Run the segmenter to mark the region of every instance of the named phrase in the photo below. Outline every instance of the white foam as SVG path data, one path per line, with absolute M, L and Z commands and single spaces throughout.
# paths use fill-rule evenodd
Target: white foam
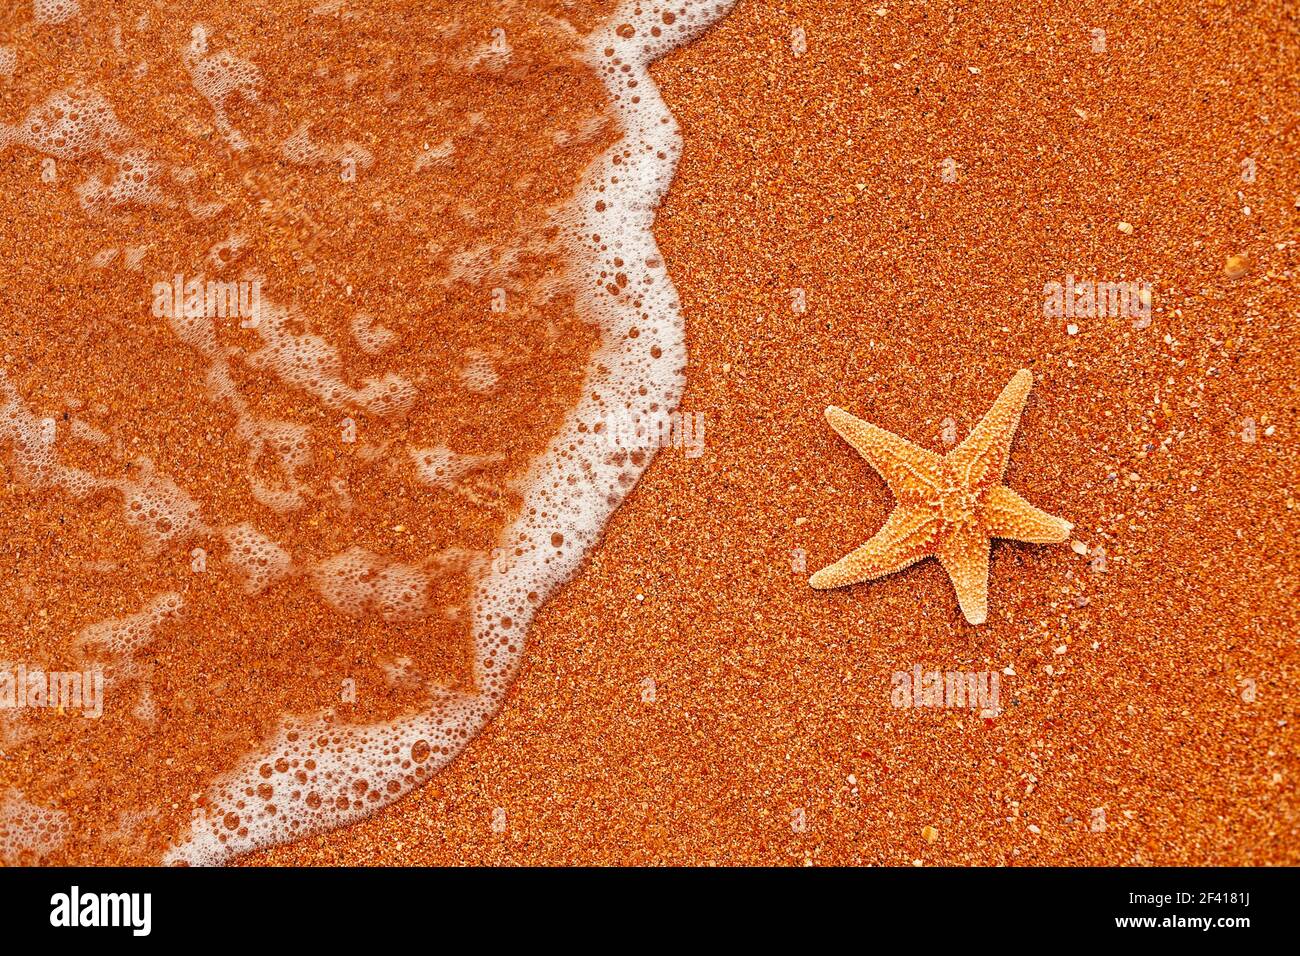
M 31 487 L 62 489 L 78 499 L 97 490 L 112 489 L 122 494 L 125 517 L 129 524 L 142 534 L 146 548 L 155 553 L 167 544 L 182 541 L 203 531 L 205 527 L 197 503 L 167 476 L 157 473 L 152 462 L 145 457 L 133 463 L 140 477 L 122 478 L 105 478 L 59 463 L 55 449 L 59 431 L 58 423 L 53 418 L 39 418 L 25 405 L 5 374 L 0 370 L 0 440 L 13 446 L 16 477 Z
M 247 443 L 246 472 L 251 494 L 261 504 L 281 514 L 304 506 L 307 486 L 297 475 L 311 463 L 310 429 L 304 424 L 257 417 L 239 392 L 231 376 L 229 358 L 234 349 L 221 350 L 218 345 L 213 319 L 202 313 L 187 314 L 187 310 L 171 309 L 168 315 L 169 324 L 179 340 L 209 359 L 206 383 L 209 395 L 216 403 L 229 405 L 236 417 L 236 435 Z M 271 482 L 259 466 L 267 454 L 273 456 L 279 481 Z M 260 324 L 263 315 L 260 300 L 253 320 Z
M 165 167 L 142 148 L 120 149 L 131 133 L 118 119 L 109 101 L 94 90 L 72 87 L 52 94 L 14 126 L 0 125 L 0 147 L 14 141 L 56 159 L 75 160 L 97 155 L 116 166 L 115 174 L 107 181 L 95 173 L 82 181 L 75 190 L 84 210 L 97 215 L 125 205 L 161 206 L 166 203 L 159 182 Z
M 209 30 L 204 24 L 195 24 L 191 32 L 191 41 L 184 53 L 183 62 L 190 75 L 193 88 L 211 105 L 218 130 L 233 150 L 242 151 L 248 147 L 248 139 L 228 120 L 227 101 L 233 96 L 239 96 L 251 103 L 258 103 L 260 99 L 261 72 L 255 64 L 228 51 L 208 54 Z
M 343 361 L 337 350 L 323 337 L 310 332 L 297 332 L 293 330 L 295 316 L 290 309 L 262 296 L 254 319 L 256 331 L 265 344 L 247 357 L 251 365 L 271 371 L 286 383 L 308 392 L 327 404 L 337 408 L 358 407 L 379 416 L 395 416 L 406 412 L 415 402 L 418 393 L 413 383 L 393 372 L 364 380 L 357 389 L 343 380 Z
M 248 523 L 243 523 L 222 530 L 228 549 L 227 560 L 231 562 L 245 579 L 245 591 L 250 594 L 258 594 L 271 584 L 289 575 L 292 569 L 292 558 L 288 551 Z
M 11 138 L 34 149 L 59 159 L 71 160 L 98 153 L 103 154 L 128 135 L 127 129 L 120 123 L 108 101 L 98 92 L 77 88 L 70 88 L 53 94 L 41 104 L 33 108 L 17 126 L 11 128 Z
M 370 150 L 358 143 L 348 141 L 340 146 L 323 147 L 314 142 L 310 136 L 310 128 L 308 124 L 303 124 L 282 143 L 282 155 L 290 162 L 296 165 L 312 167 L 328 164 L 350 164 L 353 171 L 360 169 L 368 169 L 374 165 L 374 157 Z
M 454 452 L 445 446 L 440 445 L 427 448 L 409 449 L 408 453 L 415 467 L 417 477 L 421 482 L 435 487 L 450 488 L 463 476 L 489 462 L 497 459 L 499 456 L 469 455 Z
M 126 663 L 131 656 L 154 641 L 153 633 L 157 626 L 180 611 L 185 602 L 179 592 L 166 592 L 153 598 L 145 608 L 134 614 L 119 618 L 110 619 L 90 625 L 83 629 L 75 640 L 76 646 L 84 653 L 102 650 L 121 663 Z
M 157 711 L 152 692 L 151 681 L 154 665 L 148 657 L 136 657 L 137 653 L 152 646 L 156 640 L 155 630 L 168 619 L 180 613 L 186 602 L 179 592 L 166 592 L 156 596 L 139 612 L 119 618 L 108 619 L 85 627 L 74 640 L 74 645 L 87 661 L 94 661 L 101 668 L 105 688 L 113 688 L 114 699 L 118 699 L 116 687 L 127 681 L 138 681 L 139 698 L 132 712 L 137 719 L 151 723 L 156 717 Z
M 248 249 L 249 240 L 247 236 L 242 234 L 235 234 L 209 248 L 206 260 L 209 266 L 217 272 L 229 267 L 242 258 Z
M 97 253 L 88 261 L 88 265 L 93 269 L 97 270 L 107 268 L 114 260 L 117 256 L 119 250 L 115 247 L 101 250 Z
M 468 349 L 465 356 L 465 362 L 461 370 L 461 379 L 466 388 L 475 393 L 485 394 L 494 390 L 499 381 L 499 377 L 493 365 L 490 357 L 482 351 L 477 349 Z
M 144 258 L 150 246 L 132 246 L 126 247 L 123 251 L 123 262 L 126 268 L 132 271 L 138 271 L 141 267 Z
M 489 73 L 499 73 L 509 65 L 513 52 L 504 28 L 496 28 L 490 40 L 478 46 L 465 57 L 461 64 L 461 68 L 470 73 L 482 72 Z
M 80 7 L 79 0 L 33 0 L 33 8 L 34 20 L 38 23 L 46 25 L 57 25 L 65 23 L 80 13 Z
M 477 586 L 473 606 L 474 692 L 436 691 L 429 711 L 384 724 L 344 726 L 329 715 L 287 719 L 262 754 L 251 756 L 216 783 L 208 794 L 211 811 L 196 814 L 189 837 L 166 856 L 170 862 L 219 863 L 234 855 L 349 822 L 394 799 L 430 777 L 470 741 L 498 709 L 521 661 L 525 630 L 539 604 L 574 572 L 611 514 L 654 455 L 655 442 L 612 456 L 599 434 L 612 415 L 646 419 L 676 407 L 684 384 L 685 346 L 679 303 L 650 230 L 654 213 L 671 179 L 681 147 L 678 129 L 647 72 L 649 62 L 690 39 L 727 12 L 735 0 L 640 3 L 631 0 L 586 40 L 588 60 L 604 81 L 613 115 L 625 135 L 587 170 L 574 202 L 556 215 L 570 248 L 578 312 L 598 322 L 603 339 L 590 365 L 582 399 L 522 483 L 523 510 L 501 535 L 504 559 L 494 562 Z M 375 556 L 348 552 L 316 576 L 343 607 L 374 599 Z
M 96 444 L 103 445 L 110 444 L 111 440 L 107 434 L 101 430 L 79 418 L 73 418 L 71 424 L 71 432 L 73 437 Z
M 238 433 L 249 443 L 247 466 L 251 493 L 257 501 L 276 512 L 283 513 L 302 507 L 308 486 L 298 478 L 299 472 L 311 463 L 310 429 L 304 425 L 285 421 L 248 418 L 246 407 L 241 400 L 238 404 L 242 410 L 237 428 Z M 273 455 L 280 474 L 281 484 L 272 484 L 263 477 L 258 465 L 266 453 Z
M 46 855 L 64 843 L 70 831 L 69 821 L 66 814 L 56 808 L 39 807 L 31 803 L 18 791 L 11 788 L 0 793 L 0 864 L 17 865 L 23 862 L 28 855 L 38 862 Z
M 435 146 L 424 145 L 417 155 L 413 165 L 413 171 L 419 172 L 431 167 L 439 166 L 449 162 L 455 151 L 454 141 L 447 139 Z
M 318 589 L 329 604 L 350 617 L 361 617 L 369 612 L 377 613 L 386 621 L 406 621 L 420 619 L 425 613 L 428 579 L 420 569 L 389 560 L 359 547 L 354 547 L 317 564 L 311 573 Z
M 397 335 L 365 313 L 359 313 L 353 317 L 350 328 L 354 337 L 363 352 L 372 355 L 380 354 L 392 345 L 396 341 Z
M 146 459 L 141 461 L 143 474 L 139 479 L 125 479 L 111 480 L 107 483 L 122 493 L 125 503 L 125 512 L 128 522 L 144 535 L 149 548 L 156 551 L 167 544 L 178 541 L 182 542 L 204 530 L 204 526 L 197 503 L 168 476 L 156 473 L 151 462 Z
M 126 151 L 116 158 L 118 169 L 112 180 L 106 182 L 96 175 L 89 178 L 77 187 L 77 193 L 83 207 L 89 212 L 100 214 L 121 206 L 133 205 L 156 206 L 164 204 L 165 200 L 157 181 L 163 170 L 163 165 L 153 160 L 146 149 L 134 148 Z

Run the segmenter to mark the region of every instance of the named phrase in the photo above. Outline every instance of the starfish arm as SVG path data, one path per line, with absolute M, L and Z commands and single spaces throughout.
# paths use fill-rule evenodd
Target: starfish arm
M 1032 373 L 1027 369 L 1018 371 L 973 431 L 947 458 L 959 481 L 973 489 L 1000 480 L 1006 471 L 1012 441 L 1017 430 L 1023 409 L 1033 382 Z
M 825 416 L 829 425 L 862 455 L 886 482 L 896 499 L 911 503 L 930 497 L 934 491 L 937 473 L 942 459 L 937 455 L 883 429 L 862 420 L 835 406 L 826 408 Z
M 903 569 L 932 554 L 938 523 L 936 514 L 899 505 L 890 515 L 880 530 L 864 544 L 838 561 L 814 574 L 808 582 L 815 589 L 829 589 L 874 579 Z
M 990 541 L 976 523 L 969 522 L 956 528 L 939 543 L 937 555 L 954 586 L 960 607 L 969 623 L 976 625 L 984 623 L 987 618 Z
M 1030 543 L 1050 544 L 1065 541 L 1073 527 L 1070 522 L 1052 515 L 1030 504 L 1013 490 L 1004 485 L 999 485 L 990 489 L 984 500 L 982 515 L 985 528 L 988 536 Z

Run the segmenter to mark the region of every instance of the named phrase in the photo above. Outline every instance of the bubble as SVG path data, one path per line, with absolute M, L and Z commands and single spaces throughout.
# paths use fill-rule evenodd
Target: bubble
M 10 788 L 0 792 L 0 863 L 7 865 L 28 865 L 39 862 L 50 852 L 64 843 L 70 831 L 68 816 L 58 809 L 37 806 L 27 801 L 18 790 Z
M 360 388 L 351 387 L 343 378 L 343 362 L 337 350 L 323 337 L 309 331 L 297 332 L 294 328 L 299 317 L 287 308 L 262 295 L 254 328 L 265 344 L 248 356 L 249 364 L 272 372 L 288 384 L 303 389 L 332 407 L 343 408 L 356 407 L 381 416 L 398 416 L 409 410 L 418 395 L 414 384 L 394 372 L 364 380 Z
M 87 626 L 77 636 L 75 643 L 83 653 L 103 652 L 125 663 L 130 656 L 152 643 L 154 629 L 168 618 L 178 614 L 184 604 L 182 596 L 176 592 L 167 592 L 157 596 L 140 612 L 125 617 L 110 619 Z
M 371 168 L 375 162 L 372 152 L 360 144 L 349 141 L 337 146 L 321 146 L 311 140 L 309 124 L 302 124 L 284 142 L 281 149 L 283 156 L 292 164 L 313 167 L 329 164 L 353 172 Z
M 149 548 L 156 551 L 169 542 L 185 540 L 203 528 L 197 503 L 169 477 L 153 473 L 152 464 L 145 461 L 141 479 L 120 479 L 107 483 L 122 493 L 127 521 L 143 535 Z
M 466 362 L 461 371 L 461 379 L 467 389 L 476 393 L 483 394 L 493 391 L 498 383 L 499 377 L 488 355 L 478 349 L 470 349 L 466 355 Z
M 34 18 L 37 23 L 48 25 L 57 25 L 65 23 L 80 13 L 80 7 L 79 0 L 33 0 L 33 10 Z
M 147 206 L 163 205 L 165 200 L 158 183 L 163 168 L 162 164 L 151 159 L 147 150 L 135 148 L 126 151 L 116 161 L 118 168 L 113 178 L 106 182 L 96 175 L 91 177 L 77 187 L 77 195 L 83 207 L 93 214 L 103 214 L 119 207 L 132 205 Z
M 229 51 L 223 51 L 204 56 L 208 48 L 208 33 L 206 27 L 200 24 L 193 27 L 190 41 L 184 53 L 184 62 L 189 72 L 193 88 L 211 105 L 218 130 L 232 149 L 239 151 L 247 149 L 248 143 L 243 134 L 230 123 L 227 112 L 227 101 L 233 96 L 238 96 L 251 103 L 259 103 L 260 95 L 261 72 L 254 63 Z
M 33 149 L 60 159 L 77 159 L 109 150 L 128 135 L 126 128 L 119 122 L 109 102 L 99 93 L 87 89 L 71 88 L 53 94 L 43 103 L 33 108 L 14 130 L 13 137 Z
M 415 467 L 418 480 L 426 484 L 437 487 L 450 488 L 464 475 L 500 457 L 460 454 L 444 446 L 436 446 L 429 448 L 408 449 L 408 453 Z
M 358 313 L 351 322 L 351 331 L 360 348 L 367 354 L 374 355 L 381 353 L 391 346 L 396 340 L 396 334 L 375 320 L 370 316 L 363 313 Z
M 424 616 L 428 578 L 420 569 L 389 560 L 356 546 L 318 563 L 311 574 L 319 591 L 329 604 L 350 617 L 360 617 L 370 611 L 377 612 L 385 621 L 401 621 L 414 620 Z
M 223 536 L 228 548 L 227 560 L 236 567 L 245 580 L 245 590 L 250 594 L 259 594 L 271 584 L 289 575 L 292 569 L 292 558 L 286 550 L 248 523 L 244 523 L 224 529 Z

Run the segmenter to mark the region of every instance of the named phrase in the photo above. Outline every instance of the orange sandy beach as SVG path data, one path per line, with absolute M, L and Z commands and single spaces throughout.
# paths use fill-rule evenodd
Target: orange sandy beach
M 652 229 L 684 319 L 686 364 L 678 430 L 617 504 L 597 541 L 519 635 L 506 613 L 494 624 L 519 667 L 475 737 L 410 752 L 389 784 L 341 798 L 347 825 L 239 856 L 241 865 L 1300 865 L 1297 372 L 1300 248 L 1300 12 L 1292 2 L 873 3 L 739 1 L 721 21 L 649 67 L 681 134 L 682 156 Z M 434 684 L 461 694 L 483 673 L 470 607 L 481 560 L 530 501 L 513 483 L 582 396 L 605 352 L 562 271 L 551 210 L 618 139 L 596 77 L 573 52 L 618 6 L 551 0 L 417 15 L 397 0 L 349 17 L 352 4 L 268 3 L 259 21 L 234 3 L 81 2 L 88 42 L 29 31 L 28 9 L 0 17 L 0 47 L 19 51 L 0 87 L 0 162 L 4 361 L 0 575 L 7 593 L 0 661 L 69 662 L 91 645 L 83 628 L 179 594 L 152 622 L 164 639 L 110 641 L 118 688 L 153 687 L 123 724 L 44 714 L 0 726 L 0 812 L 9 786 L 43 810 L 16 826 L 93 835 L 93 852 L 24 836 L 15 862 L 153 862 L 205 806 L 244 838 L 252 811 L 202 794 L 285 715 L 327 710 L 331 727 L 398 720 Z M 896 504 L 886 483 L 822 417 L 831 405 L 942 455 L 967 436 L 1020 368 L 1034 376 L 1005 483 L 1073 527 L 1067 543 L 993 545 L 987 622 L 968 624 L 938 561 L 837 590 L 814 591 L 807 579 L 872 537 Z M 151 318 L 142 288 L 205 260 L 223 276 L 259 276 L 286 311 L 270 333 L 233 324 L 209 333 Z M 132 132 L 59 160 L 61 181 L 40 192 L 41 153 L 17 137 L 47 93 L 88 75 Z M 130 24 L 148 6 L 173 47 L 189 42 L 193 21 L 258 66 L 259 87 L 176 120 L 207 59 L 169 68 Z M 931 672 L 993 676 L 992 707 L 900 705 L 898 687 Z M 103 478 L 78 498 L 18 436 L 29 412 L 73 433 L 61 462 Z M 148 547 L 127 507 L 156 469 L 186 488 L 194 507 L 165 508 Z M 280 358 L 312 334 L 336 344 L 339 380 L 304 399 L 303 367 Z M 166 156 L 155 191 L 96 200 L 92 184 Z M 328 20 L 340 32 L 303 55 L 283 23 Z M 498 315 L 465 286 L 503 287 L 528 307 Z M 139 248 L 142 270 L 87 265 L 102 248 Z M 477 457 L 425 481 L 421 467 L 448 447 Z M 252 492 L 223 470 L 264 440 L 268 461 L 249 460 Z M 136 103 L 135 61 L 148 62 L 156 93 Z M 234 265 L 211 254 L 233 236 L 253 237 Z M 411 176 L 390 171 L 389 142 L 417 158 Z M 167 797 L 147 821 L 130 813 L 154 788 Z M 501 22 L 513 45 L 510 60 L 486 45 Z M 195 546 L 213 557 L 199 584 L 190 564 Z M 361 112 L 322 108 L 312 84 Z M 410 88 L 445 105 L 431 114 L 411 102 Z M 444 64 L 491 74 L 478 88 Z M 271 557 L 238 570 L 240 546 Z M 610 270 L 610 296 L 639 285 Z M 345 415 L 362 438 L 335 438 Z M 338 706 L 340 679 L 360 696 Z
M 469 750 L 426 789 L 355 827 L 252 858 L 266 864 L 1246 864 L 1299 864 L 1297 833 L 1296 374 L 1297 220 L 1300 215 L 1300 20 L 1291 4 L 933 4 L 741 3 L 723 23 L 651 69 L 685 134 L 684 156 L 655 230 L 684 303 L 690 364 L 683 409 L 706 416 L 706 453 L 663 452 L 616 515 L 585 570 L 538 616 L 510 703 Z M 1009 483 L 1075 524 L 1075 540 L 1107 554 L 1104 573 L 1071 549 L 999 544 L 993 551 L 989 623 L 967 626 L 936 563 L 842 592 L 813 593 L 791 559 L 802 548 L 811 572 L 872 535 L 892 506 L 883 483 L 821 420 L 832 403 L 939 451 L 945 417 L 964 435 L 1021 365 L 1038 379 L 1012 454 Z M 1156 289 L 1152 326 L 1137 332 L 1124 320 L 1044 321 L 1042 285 L 1067 275 L 1150 278 Z M 891 708 L 891 673 L 912 668 L 1003 671 L 1004 713 L 992 722 L 961 713 Z M 1224 261 L 1248 255 L 1249 274 L 1229 280 Z M 805 30 L 808 53 L 793 56 L 793 29 Z M 1093 27 L 1106 30 L 1106 53 L 1092 52 Z M 805 289 L 807 312 L 792 312 L 793 289 Z M 509 814 L 504 834 L 490 827 L 496 807 Z M 947 157 L 957 160 L 957 183 L 940 176 Z M 1242 182 L 1246 157 L 1262 172 Z

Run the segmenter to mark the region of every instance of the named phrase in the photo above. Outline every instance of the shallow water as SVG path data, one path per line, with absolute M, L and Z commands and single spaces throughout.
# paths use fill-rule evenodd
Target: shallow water
M 8 598 L 0 612 L 0 861 L 49 863 L 208 862 L 346 822 L 398 798 L 454 757 L 500 706 L 523 650 L 532 613 L 573 570 L 655 452 L 655 421 L 676 406 L 686 365 L 677 300 L 648 228 L 676 161 L 681 140 L 644 67 L 724 13 L 729 3 L 570 4 L 272 2 L 263 4 L 42 0 L 0 12 L 0 274 L 7 299 L 0 359 L 0 518 L 6 533 L 0 564 Z M 51 674 L 80 675 L 78 694 Z

